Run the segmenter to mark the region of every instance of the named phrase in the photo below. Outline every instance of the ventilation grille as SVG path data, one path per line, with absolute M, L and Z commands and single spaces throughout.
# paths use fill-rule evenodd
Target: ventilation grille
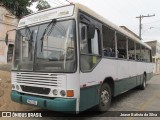
M 61 76 L 55 75 L 56 74 L 42 73 L 17 73 L 16 76 L 16 82 L 22 84 L 28 84 L 30 86 L 38 85 L 45 86 L 51 86 L 60 87 L 62 82 L 62 80 Z
M 28 92 L 40 94 L 48 95 L 50 93 L 50 89 L 48 88 L 37 87 L 27 86 L 21 85 L 21 87 L 24 92 Z

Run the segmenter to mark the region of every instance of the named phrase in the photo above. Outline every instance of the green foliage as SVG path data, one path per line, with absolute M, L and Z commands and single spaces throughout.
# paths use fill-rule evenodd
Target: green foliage
M 13 14 L 19 18 L 20 18 L 25 15 L 29 14 L 29 13 L 32 11 L 28 10 L 27 6 L 28 8 L 32 3 L 36 1 L 37 0 L 0 0 L 0 4 L 1 4 L 11 11 L 12 13 Z
M 46 9 L 51 7 L 47 1 L 45 0 L 38 0 L 38 3 L 36 7 L 39 11 L 40 10 Z
M 31 6 L 33 2 L 38 2 L 37 6 L 35 7 L 39 10 L 41 10 L 46 9 L 51 7 L 47 1 L 45 0 L 0 0 L 0 4 L 4 6 L 9 10 L 10 10 L 10 12 L 19 18 L 21 18 L 21 17 L 31 13 L 32 11 L 27 8 L 27 7 Z

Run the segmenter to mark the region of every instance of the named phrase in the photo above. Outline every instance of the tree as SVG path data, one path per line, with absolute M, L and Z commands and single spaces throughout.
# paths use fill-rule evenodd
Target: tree
M 51 7 L 47 1 L 45 0 L 39 0 L 37 6 L 35 7 L 39 10 L 37 11 L 41 10 L 46 9 Z
M 0 4 L 4 6 L 12 12 L 12 14 L 13 14 L 19 18 L 20 18 L 25 15 L 29 14 L 31 11 L 27 9 L 29 8 L 26 7 L 30 7 L 28 6 L 33 5 L 31 4 L 37 0 L 0 0 Z

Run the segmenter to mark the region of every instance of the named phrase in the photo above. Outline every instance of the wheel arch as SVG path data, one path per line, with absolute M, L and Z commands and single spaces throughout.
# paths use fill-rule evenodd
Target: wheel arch
M 147 76 L 147 74 L 145 70 L 143 74 L 146 76 Z
M 147 82 L 147 74 L 145 70 L 143 74 L 144 76 L 145 74 L 146 80 Z
M 103 82 L 102 85 L 105 83 L 106 83 L 110 86 L 111 90 L 111 94 L 113 98 L 114 94 L 115 86 L 114 79 L 111 77 L 106 77 Z

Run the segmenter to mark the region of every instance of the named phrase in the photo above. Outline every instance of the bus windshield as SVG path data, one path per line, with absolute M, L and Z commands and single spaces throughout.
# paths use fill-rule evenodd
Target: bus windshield
M 31 27 L 27 27 L 23 29 L 17 30 L 17 32 L 15 44 L 15 55 L 13 64 L 13 70 L 28 71 L 33 71 L 64 72 L 75 72 L 76 67 L 75 46 L 75 41 L 76 37 L 75 36 L 76 32 L 75 31 L 75 21 L 73 20 L 67 20 L 65 21 L 57 21 L 52 24 L 50 23 L 43 24 Z

